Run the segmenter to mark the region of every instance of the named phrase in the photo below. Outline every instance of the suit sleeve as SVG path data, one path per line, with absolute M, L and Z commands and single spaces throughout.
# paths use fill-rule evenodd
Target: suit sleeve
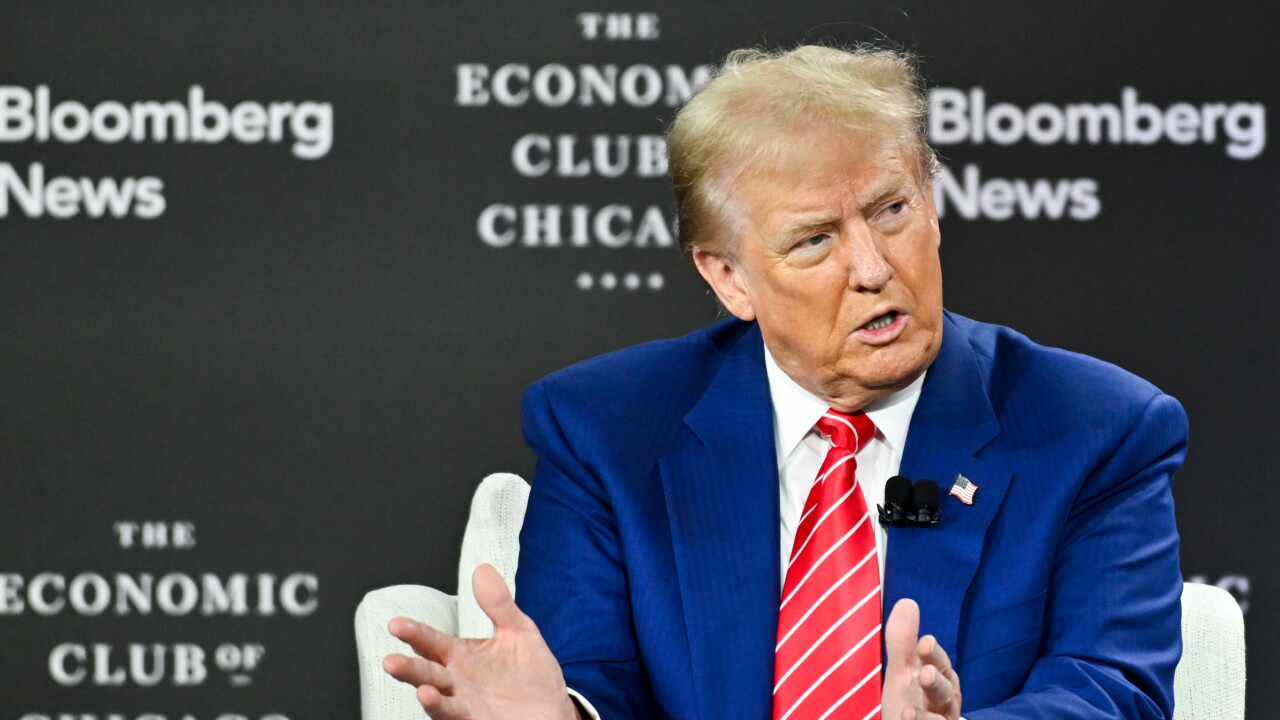
M 1068 517 L 1053 560 L 1041 652 L 1019 694 L 994 707 L 962 713 L 970 720 L 995 720 L 1035 718 L 1171 718 L 1174 670 L 1181 655 L 1180 603 L 1182 584 L 1178 561 L 1178 543 L 1171 490 L 1171 477 L 1184 461 L 1187 441 L 1186 417 L 1180 405 L 1169 396 L 1159 395 L 1149 402 L 1130 431 L 1086 479 Z
M 629 599 L 628 584 L 616 522 L 604 484 L 576 454 L 541 384 L 534 384 L 525 394 L 522 412 L 527 443 L 538 455 L 525 521 L 520 536 L 521 546 L 516 585 L 518 605 L 534 620 L 561 665 L 567 685 L 589 701 L 603 719 L 614 720 L 649 717 L 650 694 L 638 653 Z

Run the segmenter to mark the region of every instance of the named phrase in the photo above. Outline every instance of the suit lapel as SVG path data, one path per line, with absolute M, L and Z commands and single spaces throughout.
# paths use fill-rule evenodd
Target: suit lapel
M 764 366 L 762 343 L 758 328 L 753 327 L 726 352 L 725 360 L 700 401 L 684 419 L 689 430 L 675 451 L 660 460 L 691 657 L 697 718 L 767 718 L 771 712 L 774 650 L 780 589 L 778 525 L 779 497 L 772 408 Z
M 885 581 L 885 613 L 899 598 L 910 597 L 921 605 L 921 634 L 934 634 L 945 649 L 955 652 L 961 606 L 981 558 L 986 532 L 1001 502 L 1010 481 L 1010 471 L 998 453 L 980 452 L 1000 431 L 977 357 L 960 330 L 948 315 L 944 328 L 942 347 L 929 372 L 911 422 L 900 472 L 913 480 L 931 478 L 938 482 L 942 493 L 948 492 L 959 472 L 980 486 L 972 506 L 946 494 L 941 501 L 942 517 L 936 528 L 890 528 Z

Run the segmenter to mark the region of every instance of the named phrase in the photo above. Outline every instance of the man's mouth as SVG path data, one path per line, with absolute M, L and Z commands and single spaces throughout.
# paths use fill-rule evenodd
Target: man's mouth
M 897 319 L 899 313 L 895 311 L 889 311 L 889 312 L 879 316 L 864 325 L 861 329 L 871 331 L 875 331 L 880 330 L 889 326 Z

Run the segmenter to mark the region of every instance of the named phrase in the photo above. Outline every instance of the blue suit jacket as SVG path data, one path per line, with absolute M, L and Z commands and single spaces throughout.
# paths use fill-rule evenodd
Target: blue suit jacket
M 921 605 L 923 633 L 935 634 L 961 674 L 966 718 L 1158 718 L 1171 716 L 1173 671 L 1180 656 L 1180 578 L 1170 479 L 1184 458 L 1187 428 L 1181 406 L 1149 384 L 1107 363 L 1037 345 L 1011 330 L 947 314 L 940 353 L 930 368 L 910 426 L 900 472 L 914 479 L 933 478 L 946 490 L 959 472 L 981 486 L 971 507 L 948 495 L 935 529 L 890 528 L 883 606 L 909 596 Z M 562 665 L 568 685 L 586 696 L 607 720 L 638 718 L 768 719 L 771 712 L 774 648 L 780 588 L 779 497 L 772 411 L 757 326 L 729 319 L 686 337 L 628 348 L 558 372 L 528 388 L 523 408 L 527 440 L 539 457 L 521 540 L 517 600 L 541 630 Z

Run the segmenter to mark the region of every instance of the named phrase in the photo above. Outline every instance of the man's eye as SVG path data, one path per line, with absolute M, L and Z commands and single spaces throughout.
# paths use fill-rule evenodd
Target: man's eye
M 809 247 L 818 246 L 828 239 L 829 235 L 825 234 L 818 234 L 808 238 L 801 243 L 802 246 Z
M 905 208 L 905 201 L 898 201 L 886 207 L 885 211 L 892 215 L 900 214 Z

